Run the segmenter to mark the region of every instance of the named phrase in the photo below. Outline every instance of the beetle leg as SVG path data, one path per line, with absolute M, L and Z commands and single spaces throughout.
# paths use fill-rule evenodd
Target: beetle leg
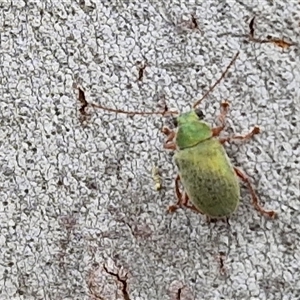
M 224 128 L 223 126 L 219 126 L 219 127 L 212 128 L 212 136 L 215 136 L 213 137 L 218 136 L 219 136 L 222 130 L 223 132 Z
M 240 170 L 238 168 L 234 167 L 234 170 L 239 178 L 240 178 L 246 183 L 251 195 L 253 204 L 256 210 L 260 212 L 262 214 L 264 214 L 271 218 L 275 218 L 276 216 L 276 212 L 272 210 L 265 210 L 259 203 L 259 199 L 255 192 L 253 187 L 249 179 L 246 174 L 245 174 Z
M 224 144 L 226 142 L 230 142 L 234 140 L 240 140 L 242 141 L 251 139 L 253 136 L 259 133 L 260 133 L 260 128 L 257 126 L 255 126 L 248 134 L 235 136 L 231 137 L 223 138 L 219 139 L 220 143 Z
M 181 205 L 186 207 L 187 208 L 188 208 L 198 213 L 203 214 L 203 212 L 202 212 L 193 205 L 194 204 L 189 203 L 189 199 L 188 195 L 184 192 L 183 191 L 182 202 L 181 200 Z
M 164 126 L 161 131 L 163 132 L 161 133 L 164 133 L 165 135 L 169 135 L 174 131 L 169 128 L 165 126 Z
M 219 116 L 218 117 L 219 121 L 221 122 L 221 126 L 217 126 L 219 127 L 212 128 L 212 132 L 213 136 L 219 136 L 219 135 L 223 129 L 224 130 L 226 123 L 225 125 L 226 116 L 228 112 L 229 103 L 227 101 L 223 101 L 221 104 L 221 112 Z
M 173 142 L 168 142 L 170 143 L 165 142 L 163 146 L 164 149 L 171 150 L 176 150 L 176 144 Z
M 183 202 L 183 196 L 180 190 L 179 186 L 180 178 L 179 174 L 178 174 L 175 179 L 175 190 L 177 198 L 177 203 L 168 207 L 168 212 L 174 212 L 180 207 Z
M 177 198 L 177 200 L 176 204 L 169 206 L 167 210 L 172 213 L 182 206 L 186 206 L 185 207 L 197 212 L 197 213 L 204 214 L 192 204 L 190 204 L 188 203 L 189 199 L 188 195 L 184 192 L 182 193 L 179 186 L 181 180 L 179 174 L 178 174 L 175 179 L 175 190 Z
M 189 199 L 187 194 L 185 192 L 181 193 L 179 185 L 181 180 L 179 174 L 178 174 L 175 179 L 175 190 L 177 198 L 177 200 L 176 204 L 169 206 L 168 209 L 169 212 L 174 212 L 179 208 L 182 206 L 184 206 L 188 208 L 190 208 L 199 212 L 193 205 L 189 205 L 188 202 Z
M 175 150 L 176 150 L 176 145 L 173 141 L 174 137 L 175 139 L 176 132 L 172 130 L 167 127 L 163 127 L 162 130 L 163 133 L 167 135 L 167 137 L 163 145 L 164 149 Z
M 227 112 L 228 114 L 229 103 L 227 101 L 223 101 L 221 104 L 221 112 L 219 116 L 218 117 L 218 118 L 221 122 L 223 127 L 224 126 L 225 128 L 225 123 Z

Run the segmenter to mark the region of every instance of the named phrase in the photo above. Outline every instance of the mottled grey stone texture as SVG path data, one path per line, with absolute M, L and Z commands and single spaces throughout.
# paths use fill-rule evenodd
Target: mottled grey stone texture
M 300 247 L 299 226 L 300 222 L 299 157 L 300 114 L 299 1 L 256 0 L 252 1 L 132 0 L 70 1 L 5 1 L 0 2 L 1 71 L 0 192 L 0 299 L 85 299 L 124 300 L 221 299 L 300 299 Z M 214 124 L 220 101 L 227 99 L 231 103 L 227 133 L 245 133 L 257 123 L 263 132 L 247 143 L 227 145 L 231 160 L 249 175 L 264 206 L 279 213 L 278 220 L 268 220 L 256 212 L 250 203 L 250 195 L 242 184 L 241 204 L 230 220 L 230 226 L 223 222 L 207 224 L 204 217 L 186 209 L 182 209 L 173 214 L 166 214 L 166 207 L 175 201 L 174 182 L 176 171 L 171 154 L 161 149 L 164 138 L 160 130 L 167 119 L 159 116 L 129 116 L 88 108 L 89 117 L 83 118 L 79 112 L 80 105 L 74 83 L 85 88 L 87 101 L 125 110 L 154 111 L 164 99 L 170 108 L 185 111 L 215 82 L 237 51 L 241 54 L 227 76 L 202 104 L 208 122 Z M 269 35 L 297 43 L 285 50 L 271 43 L 260 44 L 248 41 L 249 21 L 255 16 L 255 37 L 265 38 Z M 159 166 L 164 188 L 156 192 L 151 174 L 152 165 Z M 144 77 L 138 81 L 140 66 L 145 66 Z M 192 12 L 195 16 L 199 29 L 193 29 Z

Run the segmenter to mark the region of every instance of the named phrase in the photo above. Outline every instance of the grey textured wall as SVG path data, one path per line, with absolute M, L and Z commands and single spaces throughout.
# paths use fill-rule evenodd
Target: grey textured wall
M 299 206 L 300 62 L 299 57 L 300 1 L 190 1 L 157 1 L 153 0 L 111 1 L 27 1 L 0 1 L 1 68 L 0 195 L 1 232 L 0 237 L 0 299 L 138 299 L 180 300 L 195 299 L 300 299 Z M 228 99 L 231 103 L 227 133 L 245 133 L 257 123 L 263 132 L 247 143 L 229 145 L 227 149 L 232 161 L 249 175 L 264 206 L 279 213 L 278 220 L 268 220 L 256 212 L 250 203 L 249 193 L 242 184 L 241 204 L 230 220 L 230 227 L 222 222 L 208 224 L 204 217 L 186 209 L 182 209 L 173 214 L 166 214 L 166 207 L 175 201 L 174 182 L 176 171 L 171 154 L 162 150 L 163 136 L 159 130 L 167 120 L 158 116 L 128 116 L 87 108 L 89 116 L 83 119 L 73 82 L 85 88 L 87 101 L 127 110 L 154 111 L 164 98 L 170 108 L 186 111 L 216 80 L 238 50 L 241 54 L 224 80 L 203 102 L 206 120 L 213 124 L 221 100 Z M 255 16 L 255 37 L 265 38 L 269 35 L 294 42 L 294 46 L 282 48 L 270 43 L 261 44 L 248 41 L 249 21 Z M 151 172 L 152 165 L 159 166 L 164 188 L 159 192 L 155 190 Z M 147 61 L 142 80 L 138 82 L 139 68 Z M 199 27 L 192 29 L 192 12 Z

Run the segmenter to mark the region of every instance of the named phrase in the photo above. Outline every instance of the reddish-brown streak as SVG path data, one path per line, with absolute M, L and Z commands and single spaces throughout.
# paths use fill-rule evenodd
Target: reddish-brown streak
M 106 273 L 108 273 L 108 274 L 113 276 L 117 278 L 117 279 L 122 285 L 122 291 L 124 299 L 125 300 L 130 300 L 129 293 L 128 295 L 127 288 L 127 274 L 125 275 L 125 279 L 122 279 L 119 275 L 118 273 L 114 273 L 109 271 L 108 270 L 104 264 L 103 267 Z

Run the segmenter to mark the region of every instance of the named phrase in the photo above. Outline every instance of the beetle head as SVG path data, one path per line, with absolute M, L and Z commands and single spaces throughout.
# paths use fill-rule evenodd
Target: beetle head
M 173 117 L 171 121 L 172 123 L 175 128 L 179 125 L 186 122 L 191 121 L 198 121 L 203 120 L 205 116 L 204 115 L 203 111 L 201 109 L 197 108 L 198 109 L 192 110 L 190 112 L 182 114 L 176 117 Z
M 204 116 L 201 110 L 197 109 L 181 114 L 177 117 L 176 121 L 178 125 L 178 129 L 176 137 L 176 143 L 180 150 L 182 149 L 194 146 L 200 142 L 210 138 L 212 136 L 212 132 L 210 127 L 207 123 L 202 120 Z

